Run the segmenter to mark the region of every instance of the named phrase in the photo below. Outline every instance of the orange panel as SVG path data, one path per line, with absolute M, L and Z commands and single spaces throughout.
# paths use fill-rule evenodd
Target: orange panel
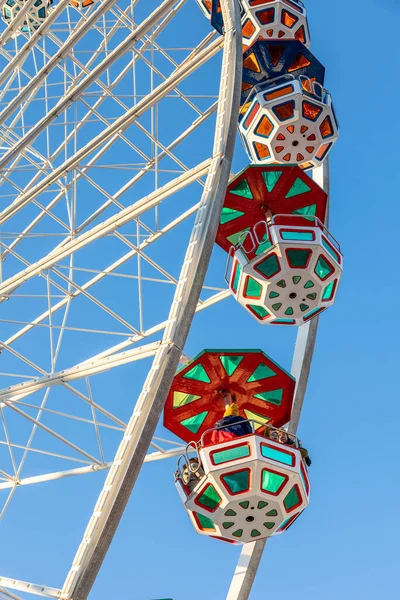
M 275 91 L 268 93 L 264 95 L 264 98 L 269 101 L 286 95 L 294 91 L 294 89 L 292 85 L 288 85 Z
M 253 107 L 250 113 L 245 120 L 244 125 L 245 128 L 247 129 L 250 125 L 255 117 L 260 107 L 259 103 L 257 102 L 256 102 Z
M 244 23 L 242 29 L 242 33 L 243 37 L 247 38 L 251 38 L 255 31 L 255 27 L 249 18 Z
M 306 148 L 307 152 L 311 153 L 310 154 L 314 152 L 315 148 L 314 146 L 307 146 Z
M 255 72 L 261 72 L 258 62 L 254 53 L 253 51 L 243 62 L 243 67 Z
M 281 132 L 277 137 L 276 139 L 280 141 L 284 140 L 286 139 L 284 135 Z
M 291 154 L 289 153 L 287 153 L 283 158 L 283 160 L 287 161 L 285 162 L 290 162 L 291 158 Z
M 297 17 L 291 13 L 285 10 L 282 10 L 281 21 L 285 26 L 291 29 L 298 20 L 298 17 Z
M 304 160 L 304 156 L 303 155 L 299 153 L 298 155 L 297 153 L 297 161 L 301 161 Z
M 278 154 L 284 150 L 284 146 L 276 146 L 275 150 Z
M 283 104 L 273 107 L 273 112 L 277 115 L 280 120 L 286 120 L 293 117 L 294 115 L 294 102 L 290 101 Z
M 304 68 L 310 65 L 311 64 L 309 60 L 301 53 L 299 53 L 288 70 L 288 72 L 292 72 L 299 69 Z
M 322 112 L 322 108 L 318 106 L 305 101 L 303 101 L 303 115 L 304 117 L 310 119 L 308 120 L 316 121 L 316 120 L 321 113 Z
M 305 91 L 312 93 L 312 83 L 316 82 L 316 78 L 314 77 L 309 79 L 303 80 L 301 80 L 302 86 Z
M 268 148 L 266 145 L 256 142 L 254 144 L 257 154 L 260 160 L 261 159 L 270 157 L 270 153 Z
M 329 137 L 333 135 L 333 130 L 331 122 L 329 116 L 327 116 L 323 121 L 320 126 L 320 131 L 323 138 Z
M 327 150 L 331 145 L 331 143 L 327 143 L 329 144 L 324 144 L 319 150 L 316 155 L 316 158 L 321 159 L 322 159 L 324 155 Z
M 271 8 L 270 8 L 263 11 L 260 11 L 256 13 L 256 17 L 262 25 L 273 23 L 275 19 L 275 9 Z
M 307 132 L 309 128 L 306 126 L 302 125 L 301 128 L 301 132 L 302 134 L 306 132 L 306 130 Z
M 287 127 L 288 132 L 292 134 L 294 133 L 295 127 L 292 125 L 291 125 Z
M 305 32 L 304 26 L 302 26 L 296 31 L 295 35 L 295 39 L 299 40 L 300 41 L 301 41 L 304 45 L 306 41 Z
M 247 82 L 242 82 L 241 91 L 246 91 L 244 90 L 251 89 L 253 87 L 252 84 L 246 83 Z
M 285 49 L 285 46 L 273 46 L 269 45 L 268 48 L 269 54 L 270 54 L 273 65 L 273 66 L 277 66 L 280 60 Z
M 264 115 L 258 124 L 256 130 L 255 128 L 255 133 L 263 136 L 268 137 L 271 133 L 272 132 L 274 127 L 273 125 L 268 118 Z

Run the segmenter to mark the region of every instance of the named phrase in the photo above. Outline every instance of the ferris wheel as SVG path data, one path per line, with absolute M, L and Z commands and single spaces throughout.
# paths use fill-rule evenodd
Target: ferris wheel
M 343 266 L 341 247 L 328 230 L 329 196 L 328 155 L 339 134 L 331 96 L 324 86 L 324 67 L 311 52 L 306 8 L 300 0 L 102 0 L 2 0 L 0 48 L 0 525 L 9 537 L 17 524 L 35 521 L 35 505 L 51 503 L 51 516 L 36 525 L 42 530 L 62 521 L 66 510 L 83 511 L 75 522 L 72 557 L 48 572 L 19 556 L 18 545 L 10 536 L 10 566 L 0 568 L 0 598 L 19 600 L 34 597 L 86 600 L 92 590 L 144 463 L 168 465 L 194 533 L 243 547 L 227 595 L 228 600 L 248 599 L 267 539 L 287 530 L 309 504 L 308 454 L 296 436 L 308 379 L 320 314 L 334 303 Z M 185 345 L 193 322 L 229 298 L 245 318 L 267 331 L 297 329 L 292 365 L 279 365 L 270 348 L 203 349 L 189 355 Z M 239 174 L 233 172 L 232 159 L 241 142 L 248 158 Z M 205 279 L 212 255 L 214 280 Z

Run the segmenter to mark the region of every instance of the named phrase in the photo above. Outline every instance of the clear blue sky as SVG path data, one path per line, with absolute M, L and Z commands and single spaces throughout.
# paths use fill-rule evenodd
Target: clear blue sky
M 400 291 L 397 274 L 399 204 L 397 179 L 400 129 L 397 111 L 400 89 L 396 76 L 398 49 L 396 24 L 400 18 L 400 6 L 397 0 L 358 0 L 334 2 L 307 0 L 312 42 L 311 50 L 327 68 L 326 85 L 332 94 L 341 127 L 341 136 L 331 155 L 331 231 L 340 242 L 345 256 L 345 271 L 335 306 L 321 317 L 314 362 L 299 431 L 313 458 L 311 470 L 312 494 L 310 506 L 289 532 L 268 543 L 250 600 L 280 597 L 308 600 L 366 600 L 397 596 L 399 520 L 396 511 L 400 491 L 398 464 L 399 395 L 396 374 L 399 360 L 397 303 Z M 175 600 L 224 600 L 240 549 L 195 535 L 173 486 L 174 462 L 162 461 L 145 466 L 91 597 L 95 600 L 148 600 L 171 597 Z M 48 486 L 48 496 L 42 486 L 31 486 L 15 498 L 2 528 L 0 573 L 54 586 L 60 585 L 92 507 L 103 475 L 64 480 Z M 201 314 L 196 320 L 187 344 L 187 354 L 194 355 L 205 347 L 260 347 L 286 368 L 290 368 L 293 332 L 260 327 L 231 300 Z M 221 284 L 222 250 L 215 250 L 207 282 Z M 120 394 L 138 387 L 125 367 L 120 376 Z M 233 171 L 242 169 L 247 162 L 238 139 Z M 50 542 L 42 532 L 56 532 Z M 206 29 L 206 21 L 194 25 Z M 200 12 L 192 11 L 200 21 Z

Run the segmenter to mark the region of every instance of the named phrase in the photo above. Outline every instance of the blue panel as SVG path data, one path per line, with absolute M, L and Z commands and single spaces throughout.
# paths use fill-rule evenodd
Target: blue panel
M 292 76 L 298 78 L 301 74 L 314 79 L 323 86 L 324 82 L 325 68 L 303 44 L 297 40 L 283 40 L 257 40 L 243 55 L 243 61 L 254 52 L 261 71 L 255 72 L 248 68 L 243 67 L 243 82 L 253 86 L 262 84 L 264 86 L 272 79 L 287 74 L 300 55 L 304 57 L 310 65 L 291 71 Z M 241 93 L 241 107 L 250 99 L 250 94 L 254 95 L 253 90 L 247 89 Z M 283 83 L 282 79 L 279 83 Z

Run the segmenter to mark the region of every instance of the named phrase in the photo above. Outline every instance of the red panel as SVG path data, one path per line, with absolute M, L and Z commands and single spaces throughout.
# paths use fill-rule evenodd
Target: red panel
M 247 228 L 253 228 L 255 224 L 264 219 L 267 211 L 271 211 L 273 215 L 278 214 L 285 214 L 289 215 L 294 211 L 310 205 L 316 205 L 316 211 L 315 216 L 323 223 L 325 222 L 327 199 L 326 193 L 303 171 L 297 166 L 272 165 L 274 166 L 249 166 L 233 179 L 228 186 L 225 198 L 224 207 L 244 212 L 242 216 L 219 226 L 216 239 L 216 243 L 228 253 L 232 243 L 227 238 Z M 272 172 L 281 171 L 282 173 L 271 192 L 268 193 L 262 174 L 267 171 Z M 310 191 L 287 198 L 286 197 L 297 179 L 301 180 L 309 187 Z M 246 180 L 250 188 L 253 198 L 251 199 L 231 193 L 243 180 Z M 296 225 L 301 225 L 303 221 L 297 218 Z M 304 219 L 304 225 L 310 225 L 310 221 Z
M 207 430 L 215 427 L 216 422 L 222 418 L 225 408 L 224 401 L 217 392 L 222 389 L 226 389 L 235 394 L 239 407 L 239 415 L 245 417 L 244 409 L 249 410 L 270 419 L 270 424 L 276 427 L 281 427 L 290 420 L 295 384 L 294 378 L 284 371 L 261 350 L 206 350 L 201 353 L 190 363 L 186 365 L 176 374 L 166 402 L 164 413 L 164 426 L 177 436 L 186 442 L 199 441 L 203 433 Z M 181 421 L 194 416 L 205 411 L 209 412 L 198 432 L 194 434 L 182 425 Z M 280 406 L 271 404 L 253 396 L 256 394 L 274 390 L 283 388 L 282 400 Z M 261 362 L 276 372 L 274 376 L 249 383 L 247 381 Z M 228 376 L 221 363 L 220 356 L 243 356 L 242 360 L 232 375 Z M 173 396 L 174 390 L 202 397 L 190 403 L 177 408 L 173 408 Z M 198 364 L 202 365 L 211 381 L 207 383 L 184 378 L 185 374 Z

